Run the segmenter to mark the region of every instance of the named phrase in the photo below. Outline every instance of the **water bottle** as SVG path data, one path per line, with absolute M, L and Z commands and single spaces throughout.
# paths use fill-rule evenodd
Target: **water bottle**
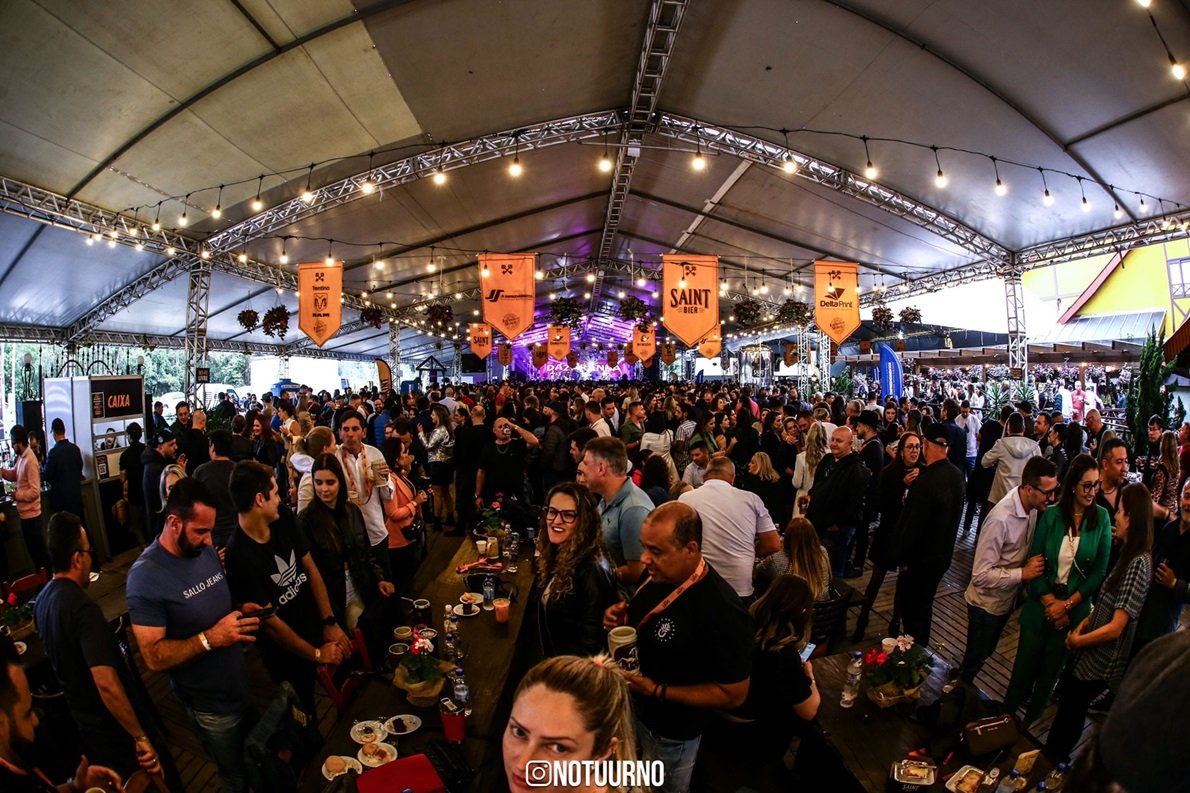
M 999 768 L 993 767 L 988 771 L 979 788 L 979 793 L 996 793 L 998 786 L 1000 772 Z
M 1064 784 L 1067 770 L 1067 764 L 1063 763 L 1059 763 L 1045 778 L 1046 789 L 1052 793 L 1061 790 Z
M 536 548 L 535 539 L 535 527 L 529 526 L 526 531 L 528 544 L 534 549 L 534 557 L 540 557 L 540 551 Z
M 458 617 L 452 614 L 449 621 L 450 631 L 454 637 L 456 659 L 461 662 L 465 656 L 464 646 L 459 625 L 459 621 Z
M 444 605 L 443 616 L 443 625 L 442 627 L 444 633 L 449 629 L 450 620 L 454 617 L 453 609 L 453 605 L 449 603 Z
M 861 682 L 863 665 L 861 652 L 855 652 L 847 667 L 847 672 L 845 684 L 843 688 L 840 706 L 846 708 L 852 707 L 859 692 Z
M 1008 776 L 1004 777 L 997 788 L 995 793 L 1015 793 L 1018 791 L 1021 774 L 1019 769 L 1013 768 Z
M 484 579 L 483 588 L 483 602 L 482 606 L 483 610 L 491 611 L 494 610 L 495 585 L 494 581 L 490 576 Z
M 1043 780 L 1038 783 L 1035 789 L 1036 793 L 1046 793 L 1049 789 L 1047 783 Z
M 472 711 L 470 691 L 465 681 L 462 667 L 456 667 L 454 671 L 453 691 L 455 703 L 462 709 L 465 716 L 470 716 Z
M 457 660 L 457 651 L 454 634 L 447 632 L 443 642 L 443 659 L 448 663 L 455 663 Z

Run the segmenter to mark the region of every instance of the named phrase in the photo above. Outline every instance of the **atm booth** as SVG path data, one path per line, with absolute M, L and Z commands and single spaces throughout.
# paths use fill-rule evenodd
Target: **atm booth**
M 54 444 L 48 428 L 56 417 L 65 423 L 67 438 L 79 446 L 84 461 L 83 502 L 85 515 L 81 516 L 95 546 L 98 561 L 103 562 L 136 544 L 135 536 L 127 525 L 118 521 L 115 506 L 122 498 L 119 457 L 128 448 L 127 426 L 134 422 L 146 427 L 146 400 L 143 377 L 139 375 L 95 376 L 48 378 L 42 384 L 47 445 Z

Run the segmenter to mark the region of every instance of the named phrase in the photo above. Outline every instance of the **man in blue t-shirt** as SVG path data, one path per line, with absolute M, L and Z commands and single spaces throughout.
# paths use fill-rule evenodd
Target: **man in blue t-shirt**
M 127 603 L 135 637 L 149 670 L 169 672 L 173 688 L 190 715 L 201 742 L 216 764 L 224 790 L 236 793 L 247 789 L 242 749 L 246 734 L 245 715 L 250 707 L 242 645 L 255 641 L 260 619 L 244 614 L 262 610 L 257 604 L 244 603 L 244 611 L 233 610 L 230 589 L 211 539 L 215 520 L 215 501 L 205 486 L 194 478 L 183 478 L 173 487 L 165 503 L 165 525 L 160 535 L 133 564 L 127 580 Z

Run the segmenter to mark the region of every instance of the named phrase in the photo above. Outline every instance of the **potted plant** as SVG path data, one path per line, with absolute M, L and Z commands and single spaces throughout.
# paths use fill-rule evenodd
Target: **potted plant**
M 283 306 L 274 306 L 265 313 L 261 326 L 262 331 L 268 336 L 278 338 L 284 338 L 288 330 L 289 320 L 289 311 Z
M 259 323 L 259 313 L 249 308 L 238 313 L 237 318 L 238 323 L 248 332 L 255 330 Z
M 778 312 L 778 320 L 785 323 L 791 323 L 797 325 L 805 325 L 809 323 L 812 313 L 810 306 L 804 302 L 788 299 L 781 306 Z
M 425 317 L 428 324 L 433 327 L 434 326 L 445 329 L 452 327 L 454 322 L 454 317 L 452 308 L 448 304 L 442 303 L 438 303 L 428 307 L 425 312 Z
M 920 310 L 915 307 L 904 307 L 899 314 L 900 320 L 902 324 L 920 324 L 922 320 L 922 316 Z
M 21 640 L 33 634 L 35 630 L 33 619 L 33 608 L 31 603 L 18 605 L 16 593 L 9 593 L 2 617 L 3 624 L 14 640 Z
M 370 325 L 375 328 L 379 329 L 382 325 L 384 316 L 382 311 L 379 307 L 373 306 L 368 306 L 360 311 L 360 320 Z
M 406 698 L 410 705 L 417 707 L 430 707 L 436 702 L 444 684 L 443 672 L 451 667 L 433 656 L 434 648 L 431 639 L 416 635 L 408 652 L 402 656 L 400 663 L 394 673 L 393 684 L 406 692 Z
M 872 311 L 872 320 L 874 325 L 878 330 L 887 332 L 891 330 L 893 326 L 894 316 L 892 310 L 883 305 L 876 305 Z
M 737 324 L 742 328 L 746 328 L 754 326 L 761 322 L 763 315 L 763 310 L 760 304 L 756 301 L 749 299 L 745 299 L 736 303 L 734 309 L 734 314 Z
M 584 309 L 577 299 L 570 297 L 559 297 L 550 304 L 549 311 L 552 324 L 565 325 L 573 329 L 581 328 L 584 318 Z
M 934 661 L 924 647 L 915 643 L 911 635 L 899 635 L 891 649 L 872 648 L 865 657 L 865 675 L 868 685 L 866 691 L 868 698 L 882 708 L 920 698 L 922 687 L 929 676 Z
M 639 330 L 647 330 L 652 324 L 651 314 L 648 305 L 639 298 L 632 296 L 622 300 L 619 307 L 618 315 L 621 320 L 635 323 L 635 327 Z

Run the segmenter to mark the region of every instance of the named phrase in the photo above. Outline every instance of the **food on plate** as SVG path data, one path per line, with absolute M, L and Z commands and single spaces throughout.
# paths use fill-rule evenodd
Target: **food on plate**
M 333 755 L 327 758 L 324 764 L 326 769 L 330 774 L 337 775 L 346 772 L 348 767 L 346 762 L 343 757 Z
M 398 734 L 404 733 L 408 731 L 409 727 L 403 719 L 399 717 L 395 717 L 391 720 L 390 725 L 392 731 Z
M 984 776 L 983 772 L 978 769 L 973 768 L 969 768 L 954 782 L 954 788 L 957 793 L 977 793 Z
M 468 592 L 461 595 L 460 600 L 463 604 L 477 604 L 482 602 L 483 598 L 482 594 Z
M 1031 774 L 1033 767 L 1041 750 L 1033 750 L 1020 753 L 1014 767 L 1020 770 L 1022 778 L 1026 778 Z
M 384 759 L 387 755 L 387 751 L 376 742 L 371 742 L 363 745 L 361 749 L 362 753 L 366 756 L 373 759 L 378 760 Z
M 377 740 L 379 736 L 374 727 L 370 724 L 363 724 L 357 729 L 359 740 L 366 742 L 372 742 Z

